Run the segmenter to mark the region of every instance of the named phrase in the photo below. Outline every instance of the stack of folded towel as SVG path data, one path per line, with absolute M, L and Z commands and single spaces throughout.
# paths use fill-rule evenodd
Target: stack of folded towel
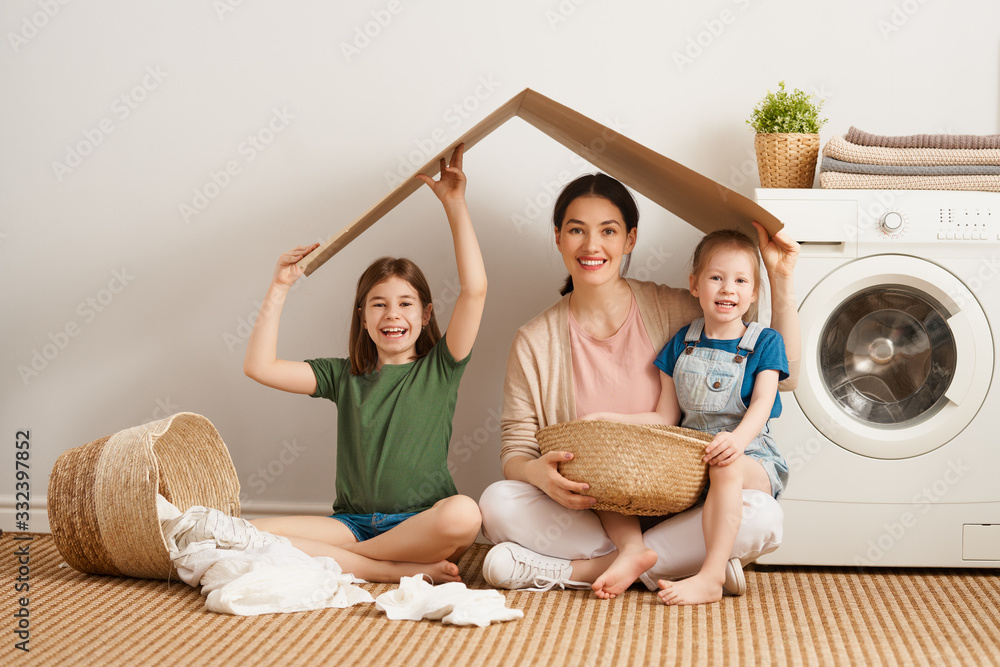
M 844 137 L 834 137 L 824 146 L 820 177 L 820 187 L 834 189 L 904 189 L 1000 191 L 1000 135 L 965 135 L 931 134 L 904 136 L 874 135 L 852 127 Z

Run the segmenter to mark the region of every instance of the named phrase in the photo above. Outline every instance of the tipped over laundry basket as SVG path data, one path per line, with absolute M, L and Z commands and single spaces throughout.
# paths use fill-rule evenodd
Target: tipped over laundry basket
M 70 566 L 83 572 L 156 579 L 177 578 L 157 516 L 156 498 L 159 493 L 183 511 L 195 504 L 217 509 L 233 516 L 239 516 L 239 481 L 229 453 L 217 430 L 206 417 L 193 413 L 178 413 L 161 420 L 130 428 L 67 451 L 60 455 L 53 468 L 48 486 L 48 515 L 53 537 L 60 552 Z

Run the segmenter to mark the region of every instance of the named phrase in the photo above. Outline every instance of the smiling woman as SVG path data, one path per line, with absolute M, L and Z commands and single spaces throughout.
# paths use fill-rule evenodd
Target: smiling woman
M 519 329 L 510 349 L 505 382 L 501 458 L 505 479 L 486 488 L 480 500 L 484 535 L 498 544 L 485 559 L 482 573 L 490 584 L 505 588 L 591 587 L 612 596 L 637 578 L 654 590 L 659 579 L 677 579 L 697 573 L 706 557 L 701 506 L 673 516 L 644 519 L 642 539 L 655 558 L 641 557 L 638 570 L 597 585 L 617 556 L 616 548 L 592 508 L 595 503 L 586 480 L 572 481 L 559 473 L 559 463 L 573 458 L 572 452 L 558 451 L 541 454 L 535 434 L 541 428 L 596 412 L 637 413 L 655 410 L 661 393 L 660 375 L 653 361 L 667 339 L 702 313 L 698 301 L 689 291 L 623 277 L 638 236 L 638 210 L 630 193 L 621 183 L 604 174 L 585 175 L 567 185 L 556 201 L 553 218 L 555 241 L 569 273 L 562 299 Z M 726 589 L 741 593 L 743 577 L 740 565 L 776 548 L 781 540 L 781 508 L 765 491 L 742 491 L 742 520 L 726 573 Z M 792 281 L 797 245 L 780 232 L 770 239 L 759 225 L 760 244 L 773 294 L 772 326 L 785 335 L 789 358 L 798 360 L 798 323 Z M 794 366 L 786 388 L 794 388 Z M 661 463 L 649 460 L 650 469 Z

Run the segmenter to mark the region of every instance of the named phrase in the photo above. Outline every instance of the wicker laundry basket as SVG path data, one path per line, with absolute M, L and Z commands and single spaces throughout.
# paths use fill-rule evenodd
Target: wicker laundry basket
M 801 133 L 764 133 L 755 135 L 755 149 L 762 188 L 812 188 L 815 177 L 820 145 L 820 135 Z
M 48 486 L 48 515 L 53 537 L 62 556 L 70 566 L 83 572 L 156 579 L 177 579 L 157 517 L 156 498 L 158 492 L 183 511 L 195 504 L 217 509 L 233 516 L 239 516 L 239 481 L 229 453 L 218 432 L 207 418 L 193 413 L 178 413 L 162 420 L 130 428 L 67 451 L 60 455 L 53 468 Z
M 595 509 L 614 511 L 624 514 L 653 516 L 670 514 L 683 511 L 697 502 L 707 482 L 707 464 L 703 463 L 704 447 L 712 438 L 709 434 L 676 426 L 638 425 L 596 420 L 575 420 L 552 425 L 539 430 L 536 436 L 543 454 L 553 451 L 574 452 L 574 458 L 559 465 L 560 473 L 571 480 L 587 482 L 590 486 L 589 494 L 598 500 Z

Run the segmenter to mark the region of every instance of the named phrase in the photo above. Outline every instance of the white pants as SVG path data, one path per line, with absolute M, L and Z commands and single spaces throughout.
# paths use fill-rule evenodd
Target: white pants
M 494 483 L 485 489 L 480 500 L 484 536 L 492 542 L 513 542 L 544 555 L 572 560 L 596 558 L 612 552 L 616 548 L 605 532 L 599 518 L 592 510 L 568 510 L 530 483 L 508 480 Z M 651 590 L 657 589 L 657 579 L 675 580 L 697 573 L 706 557 L 702 520 L 702 506 L 699 505 L 653 525 L 643 533 L 644 544 L 659 555 L 656 564 L 639 578 Z M 778 548 L 782 536 L 783 510 L 768 493 L 744 489 L 742 522 L 731 556 L 739 558 L 744 565 Z M 641 517 L 645 525 L 647 519 L 659 520 L 653 517 Z

